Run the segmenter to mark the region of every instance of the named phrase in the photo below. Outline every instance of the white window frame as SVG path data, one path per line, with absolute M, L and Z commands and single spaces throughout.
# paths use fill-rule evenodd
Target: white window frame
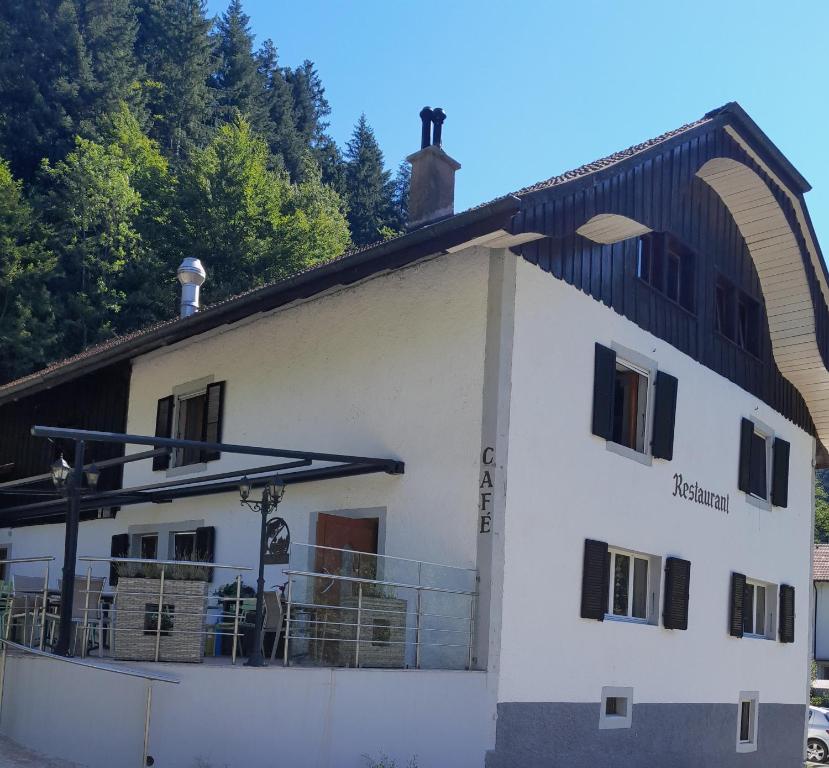
M 630 728 L 632 721 L 633 697 L 633 687 L 603 686 L 601 693 L 601 699 L 599 715 L 599 724 L 598 726 L 600 730 Z M 625 702 L 625 710 L 623 714 L 607 714 L 606 710 L 607 706 L 607 700 L 611 698 L 623 699 Z
M 148 532 L 137 534 L 137 557 L 143 558 L 143 539 L 153 537 L 156 539 L 156 559 L 159 559 L 160 539 L 158 532 L 154 531 L 148 531 Z
M 638 373 L 646 378 L 645 423 L 644 428 L 644 450 L 640 451 L 610 440 L 606 440 L 606 449 L 612 452 L 648 466 L 652 465 L 653 459 L 651 451 L 651 444 L 653 432 L 653 412 L 655 383 L 658 367 L 656 362 L 633 350 L 612 341 L 611 347 L 616 353 L 616 364 L 624 366 Z
M 747 753 L 756 751 L 758 747 L 759 701 L 759 691 L 741 691 L 738 698 L 737 711 L 736 750 L 739 753 Z M 749 738 L 746 740 L 741 740 L 742 711 L 744 702 L 750 703 L 750 709 Z
M 766 640 L 776 640 L 776 632 L 778 593 L 778 585 L 753 578 L 746 577 L 746 584 L 754 587 L 754 597 L 751 608 L 754 628 L 756 631 L 756 596 L 758 588 L 763 588 L 765 592 L 764 633 L 755 632 L 742 634 L 744 638 Z M 743 609 L 745 615 L 746 606 L 744 604 Z
M 658 612 L 659 588 L 661 581 L 661 557 L 609 545 L 608 550 L 610 561 L 609 565 L 608 608 L 604 620 L 646 625 L 658 625 Z M 613 606 L 615 559 L 617 555 L 631 557 L 631 568 L 629 576 L 628 597 L 628 615 L 618 615 L 613 613 Z M 646 614 L 645 618 L 632 616 L 635 569 L 635 559 L 647 561 L 646 607 Z
M 172 531 L 169 534 L 170 538 L 168 546 L 168 559 L 173 560 L 177 560 L 176 553 L 176 538 L 179 536 L 192 536 L 193 540 L 193 557 L 198 557 L 198 553 L 196 550 L 196 528 L 189 529 L 184 529 Z
M 771 498 L 773 459 L 773 448 L 775 433 L 771 427 L 755 418 L 747 417 L 752 423 L 754 427 L 754 434 L 758 435 L 765 439 L 766 473 L 766 499 L 749 492 L 745 494 L 746 500 L 749 504 L 768 511 L 772 509 Z
M 130 540 L 130 551 L 133 557 L 140 557 L 140 544 L 142 535 L 158 535 L 157 560 L 173 560 L 175 555 L 173 534 L 191 532 L 206 525 L 204 519 L 196 519 L 194 520 L 182 520 L 171 522 L 130 525 L 127 531 Z

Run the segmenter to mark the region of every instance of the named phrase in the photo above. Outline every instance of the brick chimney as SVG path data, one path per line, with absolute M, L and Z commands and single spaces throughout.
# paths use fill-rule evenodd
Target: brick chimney
M 411 164 L 411 176 L 408 200 L 409 229 L 414 229 L 452 216 L 454 212 L 454 195 L 455 173 L 462 166 L 442 150 L 442 126 L 446 116 L 442 108 L 424 107 L 420 113 L 422 122 L 421 149 L 406 158 Z

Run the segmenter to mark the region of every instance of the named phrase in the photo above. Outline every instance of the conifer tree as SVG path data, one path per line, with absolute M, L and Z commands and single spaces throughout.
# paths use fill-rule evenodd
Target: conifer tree
M 213 79 L 217 100 L 217 114 L 220 121 L 234 120 L 237 114 L 242 116 L 256 132 L 266 136 L 269 131 L 269 121 L 265 101 L 265 92 L 263 79 L 253 53 L 253 36 L 250 31 L 250 18 L 243 12 L 241 0 L 231 0 L 227 10 L 219 20 L 216 32 L 218 67 Z
M 383 154 L 364 113 L 362 114 L 353 132 L 345 153 L 348 218 L 354 242 L 358 244 L 370 243 L 382 238 L 385 230 L 395 225 L 392 200 L 394 190 L 389 171 L 384 168 Z
M 323 141 L 328 124 L 326 120 L 331 111 L 330 106 L 325 96 L 325 90 L 313 63 L 309 60 L 305 60 L 302 65 L 292 70 L 286 70 L 286 79 L 291 87 L 294 104 L 293 110 L 296 128 L 303 137 L 307 146 L 314 147 Z
M 0 381 L 5 381 L 26 373 L 47 361 L 54 351 L 54 320 L 50 295 L 45 285 L 46 277 L 54 266 L 54 261 L 44 249 L 34 222 L 32 210 L 23 197 L 21 183 L 13 178 L 8 163 L 0 159 Z
M 206 143 L 212 121 L 213 91 L 209 86 L 214 60 L 210 32 L 211 22 L 206 19 L 205 0 L 139 0 L 139 30 L 136 44 L 137 54 L 146 71 L 147 81 L 145 88 L 151 121 L 150 133 L 168 157 L 178 158 L 192 148 Z
M 269 38 L 263 44 L 257 55 L 259 71 L 264 84 L 264 98 L 268 113 L 269 125 L 266 137 L 272 155 L 279 157 L 292 180 L 297 181 L 303 164 L 303 158 L 307 148 L 303 136 L 298 132 L 294 119 L 292 90 L 285 78 L 283 70 L 279 67 L 277 49 Z
M 75 4 L 70 0 L 3 0 L 0 4 L 0 116 L 0 154 L 9 162 L 14 175 L 27 181 L 32 179 L 42 158 L 60 159 L 70 150 L 84 110 L 83 96 L 92 86 L 92 70 L 81 34 Z

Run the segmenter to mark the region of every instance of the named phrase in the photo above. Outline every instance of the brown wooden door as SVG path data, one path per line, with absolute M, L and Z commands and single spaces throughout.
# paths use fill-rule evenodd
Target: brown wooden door
M 331 547 L 331 550 L 317 549 L 316 564 L 316 572 L 367 578 L 377 578 L 376 556 L 361 556 L 360 552 L 377 555 L 379 518 L 349 518 L 332 514 L 320 513 L 318 518 L 316 532 L 316 544 L 321 547 Z M 322 598 L 321 602 L 330 603 L 337 603 L 341 594 L 351 594 L 348 583 L 335 580 L 324 582 L 320 578 L 318 588 L 318 596 Z

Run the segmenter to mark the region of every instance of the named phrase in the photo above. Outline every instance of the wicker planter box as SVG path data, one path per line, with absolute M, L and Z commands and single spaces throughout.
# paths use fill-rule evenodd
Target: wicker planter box
M 394 668 L 401 668 L 405 667 L 407 603 L 405 600 L 396 598 L 363 596 L 362 601 L 360 638 L 359 645 L 359 667 Z M 352 641 L 337 643 L 339 666 L 353 666 L 355 657 L 357 610 L 358 600 L 357 596 L 343 598 L 342 606 L 350 610 L 341 611 L 340 621 L 346 623 L 338 629 L 341 639 Z M 352 621 L 355 626 L 348 626 Z
M 158 661 L 189 662 L 203 661 L 205 644 L 204 629 L 208 584 L 204 581 L 166 579 L 164 585 L 162 608 L 162 629 L 159 646 Z M 161 584 L 160 579 L 127 577 L 123 576 L 119 578 L 115 607 L 113 658 L 121 660 L 154 661 L 156 657 L 156 636 L 159 596 Z

